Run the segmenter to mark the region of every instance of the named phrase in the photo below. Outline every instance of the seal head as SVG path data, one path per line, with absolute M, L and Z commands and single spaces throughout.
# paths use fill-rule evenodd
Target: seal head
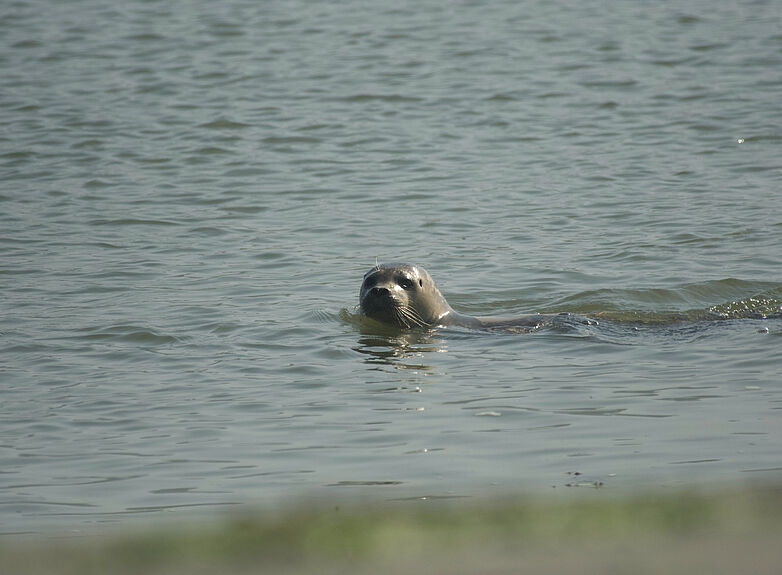
M 428 272 L 422 267 L 401 263 L 379 264 L 365 274 L 360 291 L 360 309 L 364 315 L 381 322 L 397 325 L 404 328 L 421 327 L 433 327 L 449 323 L 448 316 L 454 312 L 440 292 Z

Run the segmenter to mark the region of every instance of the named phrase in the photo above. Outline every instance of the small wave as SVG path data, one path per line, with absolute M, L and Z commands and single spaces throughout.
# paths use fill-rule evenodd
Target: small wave
M 113 226 L 138 225 L 161 226 L 176 226 L 181 224 L 168 220 L 159 220 L 130 218 L 119 218 L 117 219 L 96 219 L 91 221 L 90 224 L 96 226 Z
M 306 136 L 270 136 L 263 139 L 263 143 L 270 144 L 276 144 L 317 143 L 323 142 L 321 138 Z
M 180 340 L 174 336 L 159 333 L 147 327 L 128 325 L 118 325 L 92 330 L 88 333 L 81 336 L 82 339 L 99 340 L 125 341 L 130 342 L 152 344 L 158 345 L 177 342 Z
M 367 102 L 376 101 L 397 103 L 398 102 L 408 103 L 413 102 L 420 102 L 421 98 L 411 96 L 407 96 L 399 94 L 377 94 L 363 93 L 349 96 L 342 98 L 343 101 L 350 102 Z
M 342 309 L 338 312 L 321 309 L 317 309 L 309 313 L 309 318 L 316 323 L 325 324 L 331 323 L 335 321 L 349 321 L 350 312 L 346 309 Z
M 782 284 L 770 282 L 754 282 L 730 278 L 687 284 L 671 288 L 627 289 L 602 289 L 585 291 L 555 302 L 552 307 L 595 318 L 626 322 L 649 323 L 667 323 L 716 319 L 760 318 L 779 315 L 782 311 Z
M 250 127 L 250 125 L 245 123 L 235 122 L 225 119 L 219 119 L 214 121 L 202 124 L 199 127 L 210 129 L 219 130 L 223 130 L 228 129 L 233 130 L 242 129 Z
M 193 155 L 200 155 L 208 156 L 217 155 L 229 155 L 232 153 L 227 149 L 216 146 L 205 146 L 207 147 L 202 147 L 192 150 Z

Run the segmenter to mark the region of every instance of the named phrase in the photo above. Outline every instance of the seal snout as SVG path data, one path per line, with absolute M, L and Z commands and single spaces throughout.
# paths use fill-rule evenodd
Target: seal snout
M 371 288 L 369 293 L 373 297 L 379 298 L 384 297 L 388 297 L 390 293 L 389 289 L 385 287 L 378 286 Z
M 375 311 L 386 310 L 390 308 L 396 307 L 397 302 L 389 288 L 384 286 L 374 286 L 367 290 L 361 300 L 362 307 L 367 311 Z
M 395 295 L 392 284 L 385 278 L 374 275 L 366 278 L 361 290 L 360 305 L 363 313 L 378 320 L 396 323 L 394 319 L 395 310 L 399 309 L 400 303 Z

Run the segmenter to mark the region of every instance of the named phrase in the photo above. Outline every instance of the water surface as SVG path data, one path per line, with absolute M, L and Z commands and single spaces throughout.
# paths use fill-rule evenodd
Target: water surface
M 387 502 L 571 489 L 566 486 L 602 484 L 602 492 L 781 479 L 781 296 L 782 181 L 779 95 L 782 91 L 782 9 L 778 2 L 727 1 L 664 5 L 632 2 L 348 3 L 270 2 L 41 2 L 8 2 L 0 20 L 0 288 L 0 531 L 80 530 L 104 524 L 291 502 L 310 496 Z M 377 259 L 424 264 L 456 310 L 475 315 L 565 311 L 598 318 L 598 326 L 562 326 L 525 334 L 441 330 L 430 333 L 367 333 L 353 317 L 361 276 Z

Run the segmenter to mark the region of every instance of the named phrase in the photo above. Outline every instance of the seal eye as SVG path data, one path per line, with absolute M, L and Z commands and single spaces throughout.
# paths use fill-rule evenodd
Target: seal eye
M 411 280 L 407 278 L 401 278 L 399 282 L 400 287 L 401 287 L 406 290 L 407 290 L 412 288 L 414 284 L 413 284 L 412 280 Z

